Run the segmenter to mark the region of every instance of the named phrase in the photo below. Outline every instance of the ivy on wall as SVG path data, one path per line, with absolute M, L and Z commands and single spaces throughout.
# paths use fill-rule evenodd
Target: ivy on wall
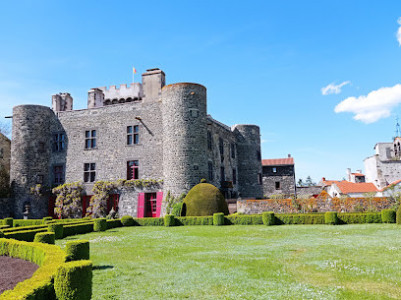
M 54 213 L 60 218 L 78 218 L 82 217 L 82 208 L 81 197 L 83 189 L 82 182 L 74 182 L 70 183 L 66 183 L 57 187 L 52 189 L 53 194 L 57 195 L 55 202 L 55 206 Z

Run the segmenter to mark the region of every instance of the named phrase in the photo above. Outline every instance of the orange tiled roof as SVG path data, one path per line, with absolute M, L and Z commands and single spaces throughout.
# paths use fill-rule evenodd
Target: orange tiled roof
M 394 185 L 395 185 L 401 182 L 401 178 L 400 180 L 397 180 L 388 185 L 381 190 L 382 191 L 383 191 L 393 186 Z
M 263 159 L 262 161 L 262 165 L 265 166 L 283 165 L 294 165 L 294 159 L 291 157 L 287 158 L 283 158 L 273 159 Z
M 351 173 L 352 175 L 359 176 L 366 176 L 364 174 L 358 173 Z
M 325 185 L 331 185 L 335 183 L 339 182 L 341 181 L 333 180 L 322 180 L 322 184 Z
M 372 183 L 355 183 L 347 181 L 341 181 L 335 183 L 340 190 L 342 194 L 357 193 L 362 193 L 375 192 L 379 191 L 376 186 Z

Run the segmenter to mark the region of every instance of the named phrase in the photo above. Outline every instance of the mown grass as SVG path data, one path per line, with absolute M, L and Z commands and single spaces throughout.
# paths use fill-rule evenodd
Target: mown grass
M 401 299 L 401 227 L 393 224 L 365 224 L 359 225 L 329 226 L 325 225 L 261 226 L 202 226 L 160 227 L 128 227 L 118 228 L 107 231 L 71 237 L 57 241 L 60 246 L 70 239 L 90 239 L 91 255 L 95 267 L 93 281 L 93 299 Z

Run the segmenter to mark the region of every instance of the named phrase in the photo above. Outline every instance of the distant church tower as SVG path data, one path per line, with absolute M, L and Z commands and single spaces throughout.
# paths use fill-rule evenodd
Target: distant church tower
M 394 158 L 399 159 L 401 158 L 401 131 L 400 126 L 398 120 L 398 116 L 396 119 L 396 125 L 395 136 L 393 140 Z

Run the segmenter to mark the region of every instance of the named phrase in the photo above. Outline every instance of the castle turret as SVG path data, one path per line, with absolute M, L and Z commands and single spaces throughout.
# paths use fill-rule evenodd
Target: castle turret
M 258 126 L 254 125 L 234 125 L 233 130 L 237 140 L 238 166 L 238 172 L 239 192 L 241 197 L 255 198 L 259 198 L 263 197 L 262 174 L 260 139 L 260 130 Z
M 165 85 L 165 73 L 161 70 L 157 68 L 153 68 L 155 69 L 149 69 L 144 73 L 142 75 L 142 82 L 144 97 L 144 101 L 156 101 L 160 99 L 161 95 L 161 91 L 162 89 Z
M 164 186 L 165 191 L 170 191 L 172 195 L 177 196 L 183 192 L 187 192 L 203 178 L 207 178 L 207 135 L 206 112 L 206 88 L 202 85 L 191 83 L 177 83 L 171 85 L 165 86 L 162 91 L 163 143 L 163 164 Z
M 58 94 L 52 95 L 52 108 L 54 112 L 65 111 L 72 110 L 73 108 L 73 99 L 69 93 L 60 93 Z
M 88 108 L 91 108 L 100 107 L 104 105 L 104 94 L 102 90 L 98 88 L 93 88 L 88 91 L 88 104 L 87 102 Z
M 31 187 L 35 187 L 37 183 L 45 185 L 49 180 L 49 164 L 51 152 L 51 141 L 50 124 L 55 115 L 52 110 L 48 107 L 37 105 L 21 105 L 13 108 L 12 140 L 11 149 L 11 168 L 10 177 L 15 207 L 14 208 L 15 218 L 22 218 L 24 210 L 29 206 L 30 213 L 28 218 L 40 218 L 46 216 L 48 211 L 48 198 L 44 197 L 35 197 L 29 192 Z

